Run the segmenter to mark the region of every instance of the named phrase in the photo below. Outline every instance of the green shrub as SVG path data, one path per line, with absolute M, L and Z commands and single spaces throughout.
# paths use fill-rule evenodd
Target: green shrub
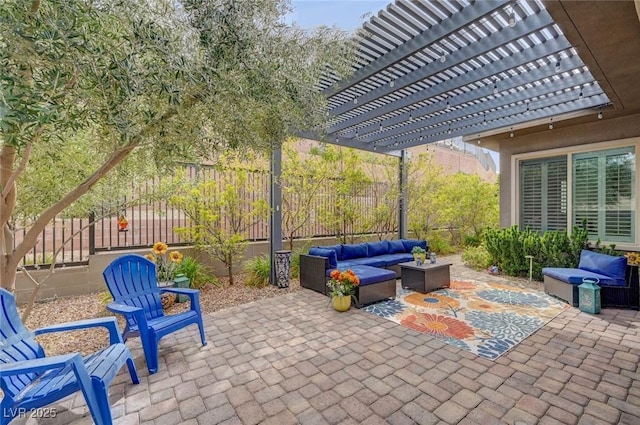
M 486 269 L 492 265 L 490 256 L 486 249 L 482 244 L 478 246 L 471 246 L 465 249 L 462 255 L 462 259 L 464 263 L 477 270 Z
M 249 273 L 249 278 L 246 282 L 246 286 L 261 288 L 269 285 L 270 277 L 271 262 L 269 254 L 261 254 L 263 255 L 256 256 L 244 262 L 244 270 Z
M 542 267 L 566 267 L 573 268 L 578 266 L 581 250 L 588 248 L 588 234 L 585 224 L 581 227 L 574 227 L 572 234 L 568 235 L 566 230 L 547 231 L 542 235 L 528 228 L 524 230 L 518 230 L 517 226 L 500 229 L 487 229 L 484 234 L 485 246 L 489 254 L 491 262 L 508 275 L 528 277 L 529 271 L 529 255 L 533 257 L 533 279 L 542 280 Z
M 190 256 L 185 256 L 176 269 L 176 274 L 183 274 L 190 279 L 190 286 L 197 289 L 201 288 L 205 285 L 210 283 L 211 284 L 220 285 L 219 281 L 215 276 L 208 272 L 207 268 L 195 258 Z
M 463 242 L 465 247 L 478 247 L 482 244 L 482 240 L 483 240 L 482 234 L 479 235 L 475 234 L 468 234 L 464 236 L 464 242 Z
M 427 238 L 428 248 L 430 252 L 435 252 L 441 255 L 445 255 L 454 253 L 456 251 L 447 238 L 442 235 L 439 231 L 429 231 Z

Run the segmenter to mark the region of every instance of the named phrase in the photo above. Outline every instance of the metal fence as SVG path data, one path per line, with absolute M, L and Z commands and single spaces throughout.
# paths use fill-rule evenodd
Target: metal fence
M 114 211 L 103 208 L 88 213 L 86 217 L 70 218 L 56 217 L 42 233 L 36 245 L 23 260 L 23 264 L 28 267 L 37 267 L 50 264 L 56 251 L 60 250 L 56 258 L 56 266 L 87 264 L 90 255 L 103 251 L 133 249 L 150 247 L 159 240 L 174 246 L 191 244 L 175 230 L 193 225 L 184 212 L 171 206 L 167 199 L 145 205 L 134 205 Z M 328 180 L 322 188 L 316 192 L 307 213 L 310 220 L 295 234 L 296 238 L 333 236 L 334 232 L 327 229 L 320 220 L 321 211 L 335 210 L 338 196 L 335 190 L 335 180 Z M 359 212 L 355 227 L 363 228 L 364 224 L 372 221 L 372 215 L 380 193 L 398 182 L 386 182 L 359 189 L 357 195 L 352 196 L 353 203 L 358 206 Z M 269 202 L 269 174 L 265 171 L 248 171 L 246 185 L 241 190 L 246 203 L 251 205 L 260 198 Z M 234 170 L 221 171 L 212 167 L 188 166 L 186 171 L 189 179 L 212 179 L 216 181 L 225 181 L 224 173 L 234 173 Z M 250 226 L 245 233 L 246 240 L 253 241 L 267 240 L 269 236 L 268 217 Z M 131 194 L 119 204 L 131 204 L 131 200 L 152 194 L 157 186 L 158 181 L 150 181 L 141 186 L 131 190 Z M 14 233 L 14 245 L 20 243 L 25 236 L 26 230 L 19 230 Z M 120 230 L 118 224 L 119 215 L 125 215 L 129 223 L 125 230 Z M 224 217 L 222 226 L 229 226 Z M 283 180 L 282 185 L 286 188 L 287 182 Z

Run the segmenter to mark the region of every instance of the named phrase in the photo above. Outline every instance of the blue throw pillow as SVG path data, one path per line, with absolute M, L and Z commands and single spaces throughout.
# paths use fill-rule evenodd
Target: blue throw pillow
M 402 240 L 390 240 L 392 241 L 388 241 L 389 247 L 389 254 L 400 253 L 406 253 L 405 248 Z
M 370 242 L 366 245 L 368 245 L 368 257 L 373 257 L 381 255 L 389 254 L 389 244 L 387 240 L 383 240 L 378 242 Z
M 342 245 L 340 244 L 336 244 L 338 245 L 322 246 L 320 247 L 326 249 L 331 249 L 335 251 L 336 252 L 338 261 L 342 260 Z
M 309 249 L 309 255 L 325 257 L 329 259 L 329 267 L 333 269 L 333 268 L 337 268 L 337 255 L 335 250 L 316 247 Z
M 425 240 L 403 239 L 402 241 L 406 252 L 410 253 L 415 246 L 418 246 L 426 250 L 427 248 L 427 244 Z
M 366 258 L 368 251 L 366 242 L 361 244 L 342 245 L 342 260 L 346 260 L 358 258 Z

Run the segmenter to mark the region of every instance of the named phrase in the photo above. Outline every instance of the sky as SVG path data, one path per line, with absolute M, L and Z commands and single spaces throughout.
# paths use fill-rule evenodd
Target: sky
M 361 27 L 365 21 L 392 2 L 392 0 L 293 0 L 291 3 L 294 10 L 291 16 L 292 21 L 297 22 L 302 28 L 313 28 L 321 25 L 334 26 L 347 31 L 353 31 Z

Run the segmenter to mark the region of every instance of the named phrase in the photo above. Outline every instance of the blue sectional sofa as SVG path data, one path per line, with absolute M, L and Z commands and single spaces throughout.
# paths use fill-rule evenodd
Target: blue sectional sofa
M 601 307 L 616 307 L 637 308 L 640 304 L 640 298 L 637 272 L 633 275 L 625 257 L 612 256 L 582 249 L 578 268 L 554 268 L 548 267 L 542 269 L 545 292 L 563 300 L 574 306 L 579 305 L 578 288 L 584 278 L 597 278 L 601 289 Z
M 326 285 L 331 271 L 337 269 L 341 270 L 352 269 L 361 279 L 361 284 L 356 290 L 355 298 L 357 307 L 377 301 L 395 297 L 395 279 L 400 278 L 400 270 L 399 263 L 413 261 L 412 249 L 417 245 L 428 251 L 428 246 L 426 240 L 402 239 L 398 240 L 371 242 L 356 244 L 342 244 L 313 247 L 309 249 L 309 253 L 300 255 L 300 283 L 302 287 L 311 289 L 326 295 L 329 291 Z

